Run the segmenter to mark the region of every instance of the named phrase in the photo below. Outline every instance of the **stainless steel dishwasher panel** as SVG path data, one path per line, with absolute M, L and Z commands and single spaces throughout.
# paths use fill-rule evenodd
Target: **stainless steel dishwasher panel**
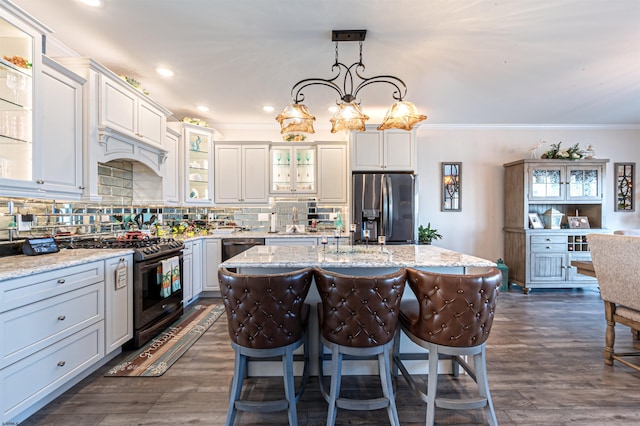
M 265 238 L 228 238 L 226 239 L 222 239 L 222 260 L 223 262 L 245 251 L 254 246 L 261 245 L 265 245 Z

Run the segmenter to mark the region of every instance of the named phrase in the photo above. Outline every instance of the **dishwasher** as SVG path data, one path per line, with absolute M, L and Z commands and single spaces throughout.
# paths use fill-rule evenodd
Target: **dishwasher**
M 254 246 L 261 245 L 265 245 L 265 238 L 229 238 L 227 239 L 222 239 L 222 262 L 223 262 L 245 251 Z M 235 272 L 235 268 L 230 268 L 229 271 Z

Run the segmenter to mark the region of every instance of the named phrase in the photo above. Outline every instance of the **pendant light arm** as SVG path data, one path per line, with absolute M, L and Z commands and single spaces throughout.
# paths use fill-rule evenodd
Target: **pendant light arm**
M 392 85 L 395 89 L 392 95 L 393 99 L 400 101 L 406 96 L 407 91 L 407 87 L 405 83 L 400 79 L 394 76 L 390 75 L 381 75 L 368 78 L 362 76 L 358 71 L 360 69 L 359 67 L 356 71 L 357 76 L 362 80 L 358 85 L 353 92 L 354 99 L 361 89 L 371 84 L 376 83 L 386 83 Z M 364 66 L 361 67 L 364 69 Z

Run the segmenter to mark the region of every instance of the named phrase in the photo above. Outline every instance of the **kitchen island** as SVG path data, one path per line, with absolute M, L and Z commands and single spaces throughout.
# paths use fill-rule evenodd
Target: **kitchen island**
M 354 246 L 347 245 L 343 247 L 301 246 L 255 246 L 220 264 L 223 268 L 237 268 L 238 273 L 255 274 L 264 274 L 285 272 L 307 267 L 317 267 L 349 275 L 380 275 L 392 272 L 401 267 L 411 267 L 441 273 L 479 273 L 496 266 L 495 262 L 430 245 Z M 318 362 L 316 357 L 318 341 L 318 329 L 315 309 L 311 309 L 310 326 L 311 374 L 318 374 Z M 261 376 L 281 374 L 278 363 L 254 362 L 249 365 L 249 375 Z M 345 362 L 344 368 L 345 374 L 376 374 L 376 362 Z M 419 354 L 425 352 L 403 336 L 400 349 L 403 354 Z M 410 371 L 426 371 L 427 363 L 423 358 L 407 363 Z M 320 301 L 320 297 L 314 284 L 310 290 L 306 300 L 312 307 Z M 410 289 L 406 285 L 403 298 L 416 298 Z M 296 375 L 301 369 L 301 365 L 296 365 Z M 445 365 L 442 371 L 447 371 Z

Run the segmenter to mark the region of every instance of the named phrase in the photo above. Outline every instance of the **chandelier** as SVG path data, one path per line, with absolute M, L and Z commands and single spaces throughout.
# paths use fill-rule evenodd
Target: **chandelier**
M 389 75 L 382 75 L 367 77 L 361 75 L 365 68 L 362 58 L 362 48 L 366 35 L 366 30 L 333 30 L 332 39 L 335 43 L 335 61 L 332 67 L 332 71 L 337 73 L 329 79 L 315 78 L 309 78 L 299 81 L 292 87 L 291 94 L 293 103 L 286 106 L 276 119 L 281 124 L 281 133 L 297 132 L 314 133 L 313 122 L 315 118 L 303 103 L 305 97 L 302 91 L 309 86 L 318 85 L 329 87 L 338 93 L 340 100 L 337 104 L 337 111 L 330 121 L 332 125 L 331 132 L 335 133 L 344 130 L 364 131 L 366 121 L 370 118 L 363 113 L 357 100 L 357 96 L 360 90 L 374 83 L 386 83 L 392 86 L 394 90 L 392 96 L 395 101 L 388 110 L 382 123 L 376 129 L 381 130 L 393 128 L 410 131 L 415 124 L 428 118 L 418 113 L 414 104 L 403 100 L 406 95 L 407 89 L 406 84 L 399 78 Z M 339 61 L 338 44 L 344 41 L 359 41 L 359 60 L 348 66 Z M 344 72 L 342 87 L 338 84 L 339 78 Z

